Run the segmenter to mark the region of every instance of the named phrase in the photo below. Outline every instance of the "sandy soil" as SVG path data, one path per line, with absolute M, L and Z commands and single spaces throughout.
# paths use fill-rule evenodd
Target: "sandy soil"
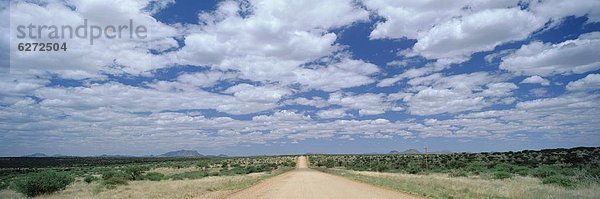
M 361 183 L 337 176 L 317 171 L 307 167 L 307 160 L 305 156 L 300 156 L 297 162 L 297 168 L 294 170 L 264 181 L 256 185 L 232 194 L 228 198 L 284 198 L 288 199 L 295 198 L 340 198 L 349 199 L 358 198 L 362 199 L 367 198 L 419 198 L 419 197 L 408 194 Z

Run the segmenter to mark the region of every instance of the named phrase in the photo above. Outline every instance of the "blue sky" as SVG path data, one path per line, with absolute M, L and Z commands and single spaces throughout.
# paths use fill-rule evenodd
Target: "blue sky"
M 2 49 L 10 53 L 10 72 L 0 72 L 0 156 L 15 156 L 39 152 L 50 154 L 85 155 L 116 154 L 146 155 L 181 149 L 193 149 L 205 154 L 251 155 L 267 154 L 387 152 L 391 150 L 422 149 L 426 146 L 432 151 L 499 151 L 599 145 L 600 105 L 600 13 L 598 1 L 584 0 L 568 3 L 561 1 L 455 1 L 446 6 L 434 1 L 339 0 L 325 1 L 199 1 L 185 0 L 119 1 L 15 1 L 3 8 L 1 16 L 9 16 L 9 23 L 2 24 Z M 18 52 L 14 48 L 21 40 L 14 38 L 14 27 L 19 24 L 80 25 L 84 19 L 100 26 L 123 24 L 129 20 L 149 27 L 151 37 L 143 39 L 116 40 L 103 37 L 90 46 L 85 39 L 64 39 L 71 48 L 66 52 Z M 26 40 L 26 42 L 58 42 L 47 38 Z

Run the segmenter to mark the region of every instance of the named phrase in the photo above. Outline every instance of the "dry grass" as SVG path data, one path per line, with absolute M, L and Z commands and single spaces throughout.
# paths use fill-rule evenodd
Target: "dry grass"
M 417 175 L 392 173 L 365 172 L 330 169 L 327 172 L 351 178 L 363 182 L 391 188 L 420 195 L 436 198 L 600 198 L 600 186 L 596 184 L 585 187 L 580 187 L 572 189 L 549 185 L 542 184 L 539 179 L 535 178 L 517 176 L 510 179 L 501 180 L 485 179 L 477 177 L 450 177 L 444 174 Z
M 161 167 L 157 168 L 154 168 L 147 172 L 156 172 L 161 173 L 166 175 L 170 175 L 182 173 L 194 171 L 198 171 L 199 169 L 195 167 L 176 168 L 166 167 Z
M 101 189 L 97 181 L 89 184 L 79 181 L 75 182 L 64 190 L 56 193 L 35 197 L 42 199 L 77 198 L 96 198 L 101 199 L 124 198 L 166 198 L 175 199 L 208 198 L 221 198 L 229 194 L 247 187 L 263 179 L 282 173 L 284 171 L 278 171 L 271 174 L 263 173 L 256 173 L 247 175 L 233 176 L 214 176 L 193 180 L 174 180 L 152 181 L 130 181 L 129 185 L 119 186 L 114 189 Z M 10 190 L 2 190 L 0 193 L 0 198 L 25 198 L 25 196 L 14 191 Z

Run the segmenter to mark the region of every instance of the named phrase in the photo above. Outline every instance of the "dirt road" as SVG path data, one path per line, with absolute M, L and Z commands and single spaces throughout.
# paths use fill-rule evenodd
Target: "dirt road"
M 264 181 L 258 184 L 231 195 L 227 198 L 283 198 L 287 199 L 300 198 L 341 198 L 345 199 L 386 198 L 420 198 L 411 195 L 370 185 L 357 182 L 341 177 L 328 174 L 307 168 L 307 160 L 305 156 L 300 156 L 297 162 L 297 168 L 294 170 Z

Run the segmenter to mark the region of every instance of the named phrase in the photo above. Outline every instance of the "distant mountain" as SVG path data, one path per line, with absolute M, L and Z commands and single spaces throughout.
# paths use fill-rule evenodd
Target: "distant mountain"
M 194 150 L 179 150 L 177 151 L 173 151 L 169 152 L 159 155 L 159 157 L 201 157 L 205 156 L 201 154 Z
M 387 154 L 421 154 L 421 152 L 415 149 L 410 149 L 406 150 L 402 152 L 401 152 L 394 150 L 391 151 Z
M 33 154 L 22 156 L 23 157 L 48 157 L 46 154 L 42 153 L 33 153 Z
M 401 153 L 404 154 L 421 154 L 421 152 L 415 149 L 409 149 L 407 150 Z

